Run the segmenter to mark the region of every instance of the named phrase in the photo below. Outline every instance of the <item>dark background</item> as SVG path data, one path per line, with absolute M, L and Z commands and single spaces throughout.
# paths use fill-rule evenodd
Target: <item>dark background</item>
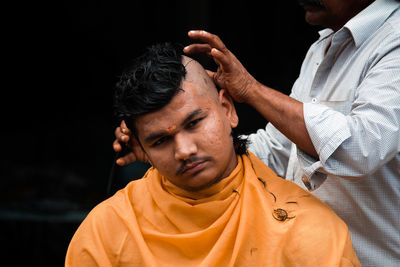
M 307 25 L 304 20 L 304 12 L 297 4 L 296 0 L 274 1 L 227 1 L 193 0 L 170 1 L 164 0 L 132 1 L 59 0 L 55 1 L 20 1 L 3 8 L 2 57 L 3 68 L 1 148 L 3 152 L 1 162 L 0 223 L 3 259 L 7 259 L 11 266 L 62 266 L 68 244 L 74 232 L 89 210 L 107 197 L 107 187 L 114 157 L 112 146 L 115 128 L 118 123 L 113 119 L 112 102 L 113 86 L 124 67 L 148 45 L 164 41 L 178 42 L 186 45 L 190 43 L 186 32 L 191 29 L 204 29 L 217 34 L 240 60 L 250 73 L 263 83 L 288 94 L 299 72 L 301 63 L 309 46 L 317 37 L 317 28 Z M 251 108 L 242 104 L 237 104 L 240 121 L 240 128 L 245 134 L 265 126 L 266 121 Z M 116 168 L 111 193 L 124 186 L 128 181 L 139 177 L 148 165 L 132 164 L 125 168 Z M 200 57 L 201 62 L 210 68 L 215 68 L 213 62 Z

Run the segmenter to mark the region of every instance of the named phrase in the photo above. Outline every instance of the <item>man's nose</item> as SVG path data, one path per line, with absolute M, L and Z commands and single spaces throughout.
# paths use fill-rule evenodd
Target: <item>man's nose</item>
M 175 159 L 179 161 L 189 159 L 190 156 L 196 154 L 197 152 L 197 146 L 192 137 L 187 134 L 178 134 L 176 135 L 175 136 Z

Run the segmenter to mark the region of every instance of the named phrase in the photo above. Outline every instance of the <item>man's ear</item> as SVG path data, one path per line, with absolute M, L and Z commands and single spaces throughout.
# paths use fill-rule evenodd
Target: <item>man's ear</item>
M 221 89 L 219 92 L 219 101 L 225 111 L 225 113 L 230 122 L 231 128 L 236 128 L 238 124 L 239 120 L 238 115 L 237 115 L 233 100 L 229 94 L 225 89 Z

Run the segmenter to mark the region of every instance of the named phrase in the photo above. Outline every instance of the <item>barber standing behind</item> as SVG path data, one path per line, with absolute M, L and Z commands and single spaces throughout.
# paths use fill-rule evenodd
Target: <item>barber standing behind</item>
M 239 61 L 225 46 L 218 36 L 204 31 L 189 31 L 189 37 L 205 42 L 201 44 L 191 44 L 183 50 L 186 54 L 205 53 L 213 57 L 218 66 L 217 72 L 208 72 L 217 85 L 228 90 L 235 100 L 251 105 L 269 121 L 265 129 L 250 135 L 250 149 L 279 175 L 308 189 L 330 206 L 349 226 L 354 246 L 363 266 L 400 266 L 400 61 L 400 0 L 298 0 L 306 11 L 306 20 L 309 24 L 322 26 L 327 29 L 320 31 L 320 37 L 310 48 L 303 62 L 299 76 L 288 96 L 260 83 L 248 73 Z M 129 131 L 123 123 L 116 131 L 116 139 L 113 149 L 120 150 L 119 142 L 127 142 Z M 120 166 L 142 157 L 136 146 L 135 151 L 116 161 Z

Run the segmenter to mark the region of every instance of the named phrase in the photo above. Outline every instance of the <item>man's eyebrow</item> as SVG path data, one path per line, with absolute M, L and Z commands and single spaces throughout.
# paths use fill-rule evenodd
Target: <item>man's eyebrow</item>
M 183 126 L 193 119 L 195 117 L 203 113 L 203 110 L 199 109 L 195 110 L 185 117 L 185 118 L 181 124 L 181 126 Z
M 153 133 L 146 137 L 144 140 L 146 143 L 150 143 L 155 140 L 168 134 L 169 131 L 165 130 L 154 133 Z M 199 109 L 197 109 L 193 111 L 185 117 L 181 124 L 181 126 L 183 126 L 189 122 L 195 117 L 203 113 L 203 110 Z
M 151 134 L 144 139 L 145 143 L 150 143 L 155 140 L 165 135 L 166 135 L 167 131 L 162 131 L 155 133 Z

